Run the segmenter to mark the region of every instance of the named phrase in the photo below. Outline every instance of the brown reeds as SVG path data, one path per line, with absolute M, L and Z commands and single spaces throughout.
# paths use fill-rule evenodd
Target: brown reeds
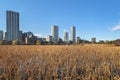
M 17 46 L 13 45 L 15 46 L 0 46 L 0 80 L 119 80 L 120 78 L 120 47 L 109 46 L 95 45 L 74 46 Z

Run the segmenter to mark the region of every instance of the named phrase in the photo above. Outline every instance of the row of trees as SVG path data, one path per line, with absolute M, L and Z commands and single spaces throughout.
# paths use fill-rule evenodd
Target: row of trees
M 120 46 L 120 39 L 115 39 L 117 40 L 109 40 L 103 41 L 105 40 L 100 40 L 97 42 L 91 42 L 87 40 L 77 40 L 77 44 L 92 44 L 90 43 L 95 44 L 106 44 L 111 45 Z
M 101 40 L 98 42 L 94 42 L 94 43 L 87 40 L 82 40 L 80 39 L 75 42 L 71 41 L 67 42 L 65 42 L 61 39 L 57 42 L 59 43 L 50 42 L 37 40 L 33 42 L 30 42 L 26 44 L 25 42 L 20 42 L 16 40 L 7 42 L 8 41 L 0 41 L 0 45 L 64 45 L 69 44 L 67 45 L 71 45 L 75 44 L 73 45 L 86 44 L 106 44 L 113 45 L 120 46 L 120 39 L 114 40 L 110 40 L 112 41 L 107 40 L 105 41 Z
M 114 40 L 108 41 L 108 40 L 103 43 L 105 44 L 111 44 L 116 46 L 120 46 L 120 39 L 116 39 L 118 40 Z

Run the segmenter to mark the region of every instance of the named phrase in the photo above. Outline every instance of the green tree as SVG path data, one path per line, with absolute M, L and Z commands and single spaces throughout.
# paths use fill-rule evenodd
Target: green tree
M 41 45 L 41 44 L 40 40 L 36 40 L 36 45 Z
M 17 45 L 18 43 L 18 41 L 17 40 L 13 40 L 12 43 L 12 45 Z
M 3 43 L 2 39 L 1 41 L 0 39 L 0 45 L 4 44 Z

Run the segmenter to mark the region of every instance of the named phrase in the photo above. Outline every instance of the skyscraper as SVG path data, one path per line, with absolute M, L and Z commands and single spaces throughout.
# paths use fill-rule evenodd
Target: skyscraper
M 64 42 L 68 42 L 68 32 L 64 31 Z
M 51 42 L 52 42 L 52 37 L 53 36 L 49 35 L 46 37 L 46 41 Z
M 0 30 L 0 40 L 3 40 L 3 32 L 4 31 Z
M 52 33 L 53 41 L 54 43 L 58 43 L 59 36 L 57 35 L 59 35 L 58 30 L 58 26 L 54 25 L 52 27 Z
M 6 31 L 7 37 L 7 41 L 9 41 L 18 40 L 19 38 L 19 13 L 17 12 L 10 11 L 6 11 L 6 27 L 7 27 Z
M 23 35 L 22 31 L 19 31 L 19 41 L 22 42 L 23 40 Z
M 72 26 L 70 31 L 70 35 L 71 41 L 76 42 L 76 30 L 75 26 Z
M 96 43 L 96 38 L 94 36 L 92 39 L 91 37 L 91 42 L 94 43 Z

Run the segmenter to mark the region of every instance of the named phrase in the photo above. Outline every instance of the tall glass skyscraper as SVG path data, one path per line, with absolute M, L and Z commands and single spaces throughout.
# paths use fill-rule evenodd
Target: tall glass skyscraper
M 52 32 L 53 42 L 56 43 L 58 42 L 59 38 L 58 34 L 59 36 L 58 30 L 58 26 L 54 25 L 52 27 Z
M 7 42 L 8 41 L 18 40 L 19 38 L 19 13 L 17 12 L 10 11 L 6 11 L 6 28 L 7 26 L 6 32 L 7 36 L 6 34 L 7 38 Z
M 70 31 L 70 35 L 71 41 L 76 42 L 76 27 L 74 26 L 72 26 Z

